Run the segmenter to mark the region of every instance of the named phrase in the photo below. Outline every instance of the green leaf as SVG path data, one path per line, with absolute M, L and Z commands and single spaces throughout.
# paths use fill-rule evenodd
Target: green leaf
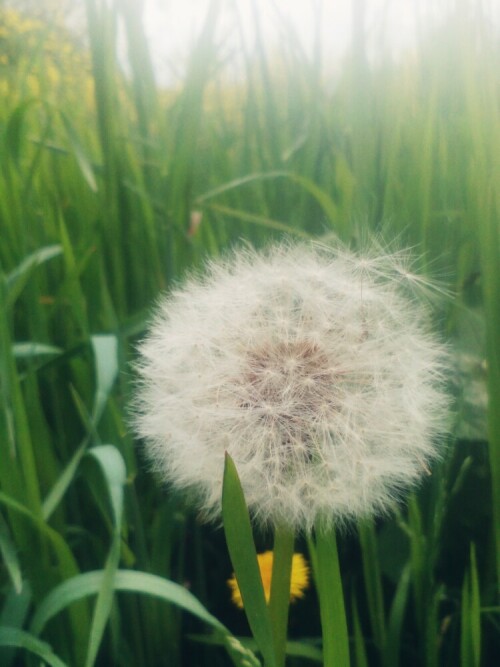
M 349 642 L 342 584 L 337 549 L 335 531 L 325 532 L 317 530 L 315 555 L 312 559 L 313 565 L 316 564 L 315 576 L 319 598 L 323 643 L 323 653 L 324 667 L 349 667 L 350 663 Z
M 92 346 L 94 353 L 96 373 L 96 390 L 92 415 L 93 424 L 97 424 L 103 412 L 112 388 L 118 374 L 119 365 L 118 356 L 118 342 L 116 336 L 112 335 L 93 335 L 91 338 Z
M 115 531 L 120 533 L 123 513 L 123 491 L 126 480 L 126 468 L 124 460 L 118 449 L 113 445 L 101 445 L 90 449 L 87 454 L 95 459 L 99 465 L 105 480 L 112 508 Z
M 481 617 L 479 583 L 477 568 L 477 563 L 475 549 L 475 545 L 471 543 L 470 550 L 470 565 L 465 577 L 462 589 L 461 614 L 461 650 L 460 654 L 462 667 L 480 667 L 481 661 Z
M 70 576 L 79 570 L 73 555 L 68 545 L 60 534 L 49 526 L 44 520 L 32 512 L 22 504 L 7 494 L 0 491 L 0 503 L 17 513 L 22 517 L 28 520 L 42 535 L 48 539 L 58 560 L 58 564 L 59 570 L 62 575 Z
M 24 649 L 38 656 L 52 667 L 67 667 L 65 663 L 53 653 L 51 646 L 29 633 L 17 628 L 5 627 L 0 627 L 0 646 L 9 647 L 15 647 Z
M 62 245 L 56 244 L 41 248 L 31 254 L 23 260 L 19 266 L 6 276 L 7 300 L 7 307 L 11 307 L 18 297 L 27 283 L 33 272 L 39 265 L 49 260 L 62 254 Z
M 353 635 L 353 644 L 356 667 L 368 667 L 368 661 L 366 653 L 365 643 L 361 626 L 356 599 L 353 593 L 352 600 Z
M 253 652 L 253 651 L 257 650 L 257 644 L 252 638 L 244 637 L 233 637 L 231 637 L 231 642 L 236 642 L 241 646 L 240 651 L 243 658 L 241 663 L 242 667 L 261 667 L 261 664 L 259 660 Z M 188 634 L 187 638 L 198 643 L 210 646 L 225 646 L 228 639 L 216 631 L 211 634 Z
M 8 526 L 1 514 L 0 515 L 0 550 L 6 569 L 16 593 L 19 594 L 22 589 L 22 577 L 20 565 L 17 557 L 16 548 L 12 540 Z
M 30 108 L 41 103 L 37 98 L 29 98 L 17 106 L 11 114 L 6 124 L 4 138 L 6 151 L 5 154 L 17 165 L 19 163 L 24 132 L 25 117 Z
M 300 175 L 290 173 L 286 175 L 291 181 L 296 183 L 309 193 L 317 202 L 323 210 L 328 219 L 331 223 L 339 223 L 339 215 L 337 206 L 332 199 L 329 194 L 310 179 Z
M 119 563 L 122 519 L 123 515 L 123 495 L 126 478 L 126 467 L 122 456 L 116 447 L 109 445 L 102 445 L 89 450 L 88 455 L 94 458 L 99 465 L 105 480 L 113 515 L 113 535 L 111 547 L 106 563 L 94 611 L 85 666 L 90 667 L 94 665 L 113 603 L 115 578 Z
M 372 518 L 362 520 L 358 524 L 358 531 L 360 542 L 362 556 L 364 580 L 366 589 L 366 595 L 373 637 L 376 645 L 379 650 L 383 650 L 385 643 L 385 617 L 381 575 L 380 562 L 374 523 Z
M 321 188 L 312 180 L 304 176 L 285 171 L 271 171 L 271 172 L 251 174 L 241 178 L 236 179 L 214 189 L 198 197 L 196 201 L 197 205 L 203 204 L 207 201 L 222 194 L 234 189 L 250 183 L 281 178 L 285 178 L 300 186 L 314 198 L 323 210 L 329 220 L 333 223 L 339 223 L 339 217 L 338 207 L 327 192 Z M 303 230 L 296 230 L 288 228 L 294 233 L 306 235 Z M 281 223 L 278 223 L 280 227 L 287 227 Z M 276 228 L 274 220 L 272 225 Z M 212 204 L 210 208 L 216 208 Z
M 85 454 L 88 443 L 87 437 L 81 446 L 76 450 L 68 463 L 47 495 L 42 504 L 42 512 L 44 520 L 48 521 L 50 517 L 61 501 L 72 482 L 75 476 L 82 458 Z
M 201 204 L 224 193 L 240 187 L 249 183 L 273 179 L 280 177 L 288 176 L 288 173 L 283 171 L 270 171 L 272 172 L 248 174 L 249 175 L 232 180 L 209 191 L 197 197 L 196 202 L 197 205 Z
M 86 154 L 82 146 L 75 130 L 67 115 L 61 110 L 60 113 L 68 138 L 71 150 L 75 158 L 86 183 L 93 192 L 97 192 L 98 188 L 93 169 L 90 159 Z
M 0 614 L 0 628 L 8 627 L 13 628 L 22 629 L 25 625 L 31 609 L 33 600 L 31 590 L 28 581 L 24 580 L 22 589 L 20 593 L 15 592 L 13 588 L 3 596 L 1 613 Z M 10 667 L 14 664 L 17 651 L 17 647 L 2 647 L 0 650 L 0 664 L 4 667 Z
M 281 667 L 285 662 L 288 616 L 290 597 L 292 562 L 294 550 L 294 531 L 286 527 L 275 527 L 273 551 L 273 562 L 269 606 L 269 610 L 274 642 L 277 667 Z
M 286 655 L 292 657 L 303 658 L 318 663 L 322 664 L 322 651 L 315 646 L 304 641 L 286 641 Z M 186 637 L 201 644 L 223 646 L 225 640 L 216 634 L 206 635 L 190 634 Z M 245 647 L 253 650 L 257 650 L 257 645 L 254 639 L 240 636 L 235 638 Z
M 267 606 L 255 548 L 249 514 L 235 464 L 226 452 L 222 499 L 222 511 L 225 536 L 232 564 L 241 594 L 246 615 L 254 637 L 267 665 L 274 667 L 276 663 L 275 658 L 272 632 L 269 611 Z
M 202 605 L 197 598 L 182 586 L 161 577 L 147 573 L 128 570 L 117 570 L 114 579 L 114 592 L 128 592 L 150 596 L 172 604 L 192 614 L 219 632 L 223 638 L 224 643 L 235 664 L 244 664 L 244 658 L 248 656 L 247 652 L 225 626 Z M 54 588 L 40 604 L 35 612 L 31 625 L 31 632 L 36 635 L 40 635 L 48 621 L 73 603 L 91 595 L 99 594 L 105 574 L 103 570 L 99 570 L 75 576 Z
M 22 342 L 14 343 L 12 347 L 14 356 L 16 358 L 25 359 L 39 356 L 54 355 L 59 355 L 64 352 L 62 348 L 42 343 L 29 341 L 27 342 Z
M 384 660 L 384 664 L 388 667 L 399 667 L 401 650 L 401 641 L 403 622 L 408 601 L 408 597 L 411 579 L 411 566 L 409 562 L 403 570 L 399 579 L 389 614 L 387 629 L 387 639 L 385 647 Z
M 262 226 L 266 228 L 282 232 L 288 234 L 305 238 L 310 238 L 309 234 L 298 228 L 292 227 L 286 224 L 268 217 L 251 213 L 247 211 L 236 209 L 226 206 L 212 203 L 207 205 L 207 208 L 217 213 L 244 221 Z

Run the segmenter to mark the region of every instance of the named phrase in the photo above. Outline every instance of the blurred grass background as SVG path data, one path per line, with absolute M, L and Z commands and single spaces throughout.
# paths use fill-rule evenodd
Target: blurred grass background
M 379 234 L 387 245 L 412 246 L 423 259 L 418 269 L 443 281 L 454 295 L 439 302 L 437 325 L 452 342 L 457 371 L 449 383 L 456 395 L 456 416 L 447 457 L 396 518 L 359 526 L 339 540 L 354 667 L 493 666 L 499 653 L 500 478 L 500 35 L 483 2 L 450 2 L 446 21 L 423 32 L 412 54 L 370 62 L 366 55 L 361 13 L 351 48 L 332 84 L 318 51 L 309 57 L 286 22 L 281 43 L 270 52 L 262 39 L 240 53 L 244 74 L 236 79 L 228 74 L 217 33 L 224 6 L 213 0 L 191 51 L 182 82 L 169 88 L 157 85 L 138 4 L 130 0 L 85 0 L 86 33 L 77 35 L 53 14 L 0 2 L 0 512 L 0 664 L 7 666 L 44 664 L 91 665 L 228 665 L 224 650 L 189 636 L 207 628 L 173 604 L 153 598 L 138 578 L 133 593 L 114 593 L 117 568 L 155 574 L 183 585 L 236 634 L 248 633 L 242 614 L 231 608 L 226 580 L 232 572 L 220 530 L 204 527 L 148 473 L 127 425 L 135 342 L 145 329 L 155 298 L 188 270 L 243 239 L 258 246 L 283 236 L 312 237 L 334 235 L 355 248 L 370 233 Z M 320 632 L 316 595 L 313 591 L 291 610 L 290 637 L 300 643 L 290 647 L 289 665 L 314 664 Z M 93 570 L 106 571 L 92 598 L 82 585 L 63 591 L 62 582 Z M 118 35 L 127 47 L 127 76 L 116 56 Z M 269 536 L 260 535 L 259 545 L 267 547 Z

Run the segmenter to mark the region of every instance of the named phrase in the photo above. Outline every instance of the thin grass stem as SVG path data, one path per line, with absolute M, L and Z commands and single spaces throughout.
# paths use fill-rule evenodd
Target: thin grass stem
M 282 667 L 285 662 L 288 616 L 290 597 L 291 575 L 294 546 L 294 534 L 291 529 L 284 527 L 277 527 L 274 536 L 274 548 L 271 587 L 269 606 L 276 658 L 276 667 Z
M 336 536 L 334 531 L 326 532 L 319 529 L 316 534 L 316 540 L 315 557 L 311 559 L 316 565 L 315 579 L 319 598 L 323 645 L 323 667 L 349 667 L 350 663 L 349 641 L 342 583 L 337 548 Z

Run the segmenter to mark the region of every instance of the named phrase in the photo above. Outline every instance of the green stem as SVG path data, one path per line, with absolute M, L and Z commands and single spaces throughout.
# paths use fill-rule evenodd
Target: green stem
M 276 659 L 276 667 L 283 667 L 285 663 L 288 616 L 290 597 L 291 574 L 294 545 L 294 531 L 284 527 L 277 527 L 275 531 L 274 542 L 273 563 L 269 607 Z
M 385 616 L 381 573 L 376 534 L 374 522 L 372 518 L 368 518 L 359 522 L 358 527 L 358 532 L 360 541 L 362 557 L 364 579 L 366 590 L 366 597 L 374 641 L 378 649 L 383 652 L 385 644 L 385 637 L 386 633 L 385 622 Z
M 335 531 L 323 532 L 319 529 L 316 534 L 316 544 L 315 557 L 311 559 L 316 566 L 315 576 L 319 599 L 323 641 L 323 667 L 350 667 L 349 642 L 343 592 L 338 557 Z

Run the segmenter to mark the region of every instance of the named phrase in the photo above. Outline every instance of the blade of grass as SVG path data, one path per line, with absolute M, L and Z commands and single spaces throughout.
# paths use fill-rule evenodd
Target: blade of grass
M 235 465 L 230 456 L 226 452 L 222 499 L 222 509 L 224 530 L 229 553 L 243 601 L 244 608 L 252 633 L 263 656 L 266 667 L 276 667 L 274 648 L 274 642 L 269 610 L 266 602 L 252 534 L 250 519 L 243 492 Z
M 233 218 L 238 219 L 270 229 L 282 232 L 294 236 L 305 238 L 310 238 L 310 235 L 302 230 L 293 228 L 286 224 L 279 221 L 270 219 L 266 217 L 231 208 L 220 204 L 210 204 L 206 206 L 206 208 L 220 214 Z
M 276 527 L 274 537 L 273 560 L 269 606 L 270 621 L 272 626 L 277 667 L 282 667 L 285 663 L 286 645 L 290 596 L 292 561 L 294 550 L 294 532 L 287 527 Z
M 18 593 L 12 590 L 6 594 L 2 606 L 0 617 L 0 627 L 6 627 L 22 629 L 26 623 L 33 601 L 29 583 L 25 580 L 22 590 Z M 9 648 L 5 647 L 0 650 L 0 663 L 6 667 L 12 667 L 16 656 L 17 649 L 14 647 Z
M 385 626 L 385 615 L 383 595 L 381 573 L 375 529 L 374 523 L 372 519 L 366 519 L 358 524 L 358 532 L 360 540 L 361 550 L 363 562 L 363 571 L 369 612 L 374 642 L 380 652 L 384 650 L 386 629 Z
M 46 344 L 33 341 L 26 341 L 24 342 L 18 342 L 13 344 L 12 347 L 13 354 L 16 359 L 30 359 L 39 356 L 57 356 L 63 353 L 62 348 Z
M 95 335 L 91 337 L 91 342 L 95 358 L 96 378 L 96 391 L 94 397 L 94 403 L 92 411 L 92 423 L 96 426 L 103 412 L 111 392 L 114 383 L 118 374 L 119 363 L 118 362 L 118 342 L 116 336 L 112 335 Z
M 349 640 L 344 602 L 344 597 L 338 557 L 336 537 L 334 531 L 326 532 L 318 530 L 315 537 L 315 555 L 312 561 L 315 568 L 315 578 L 318 592 L 323 640 L 323 661 L 324 667 L 338 667 L 338 665 L 349 667 L 350 663 Z
M 66 663 L 53 653 L 53 651 L 49 644 L 40 640 L 29 633 L 16 628 L 4 627 L 0 627 L 0 646 L 15 647 L 26 650 L 36 655 L 52 667 L 67 667 Z
M 16 593 L 20 594 L 22 587 L 22 577 L 20 564 L 17 555 L 15 546 L 7 524 L 0 512 L 0 552 L 6 569 L 13 587 Z
M 0 503 L 17 514 L 29 523 L 43 536 L 47 538 L 52 547 L 58 562 L 58 566 L 63 576 L 73 576 L 78 570 L 76 561 L 64 538 L 47 524 L 37 515 L 32 512 L 25 506 L 13 498 L 0 491 Z
M 211 614 L 186 588 L 156 575 L 132 570 L 118 570 L 115 575 L 114 582 L 114 591 L 119 592 L 129 592 L 153 597 L 175 605 L 195 616 L 213 628 L 223 636 L 226 649 L 237 660 L 234 664 L 244 666 L 244 659 L 250 660 L 251 655 L 217 618 Z M 86 597 L 98 594 L 102 587 L 105 572 L 101 570 L 78 575 L 66 581 L 54 588 L 38 607 L 31 622 L 30 631 L 35 635 L 40 635 L 48 621 L 70 605 Z
M 10 272 L 6 277 L 6 305 L 9 309 L 14 304 L 36 268 L 49 260 L 62 254 L 62 246 L 58 244 L 44 247 L 39 249 L 31 254 L 22 261 L 17 268 Z
M 79 167 L 84 179 L 92 192 L 97 192 L 98 188 L 93 167 L 90 160 L 81 144 L 76 131 L 72 123 L 64 111 L 60 110 L 61 118 L 66 131 L 70 147 Z
M 399 579 L 396 591 L 394 595 L 389 615 L 387 630 L 387 640 L 384 653 L 384 664 L 388 667 L 399 667 L 400 663 L 402 639 L 402 631 L 406 608 L 408 603 L 408 598 L 411 579 L 411 572 L 409 564 L 403 570 Z
M 114 596 L 114 582 L 120 559 L 121 535 L 123 511 L 123 494 L 126 477 L 126 468 L 123 458 L 117 449 L 111 445 L 103 445 L 89 450 L 88 455 L 96 460 L 104 477 L 112 511 L 112 542 L 106 563 L 94 610 L 91 627 L 85 667 L 93 667 L 96 659 L 111 609 Z
M 356 599 L 353 594 L 352 605 L 353 631 L 353 645 L 354 661 L 355 667 L 368 667 L 368 661 L 366 653 L 365 643 L 361 626 Z
M 464 579 L 462 589 L 461 612 L 461 630 L 460 661 L 461 667 L 480 667 L 481 663 L 481 616 L 479 582 L 476 557 L 475 545 L 471 543 L 470 550 L 470 561 L 469 568 Z

